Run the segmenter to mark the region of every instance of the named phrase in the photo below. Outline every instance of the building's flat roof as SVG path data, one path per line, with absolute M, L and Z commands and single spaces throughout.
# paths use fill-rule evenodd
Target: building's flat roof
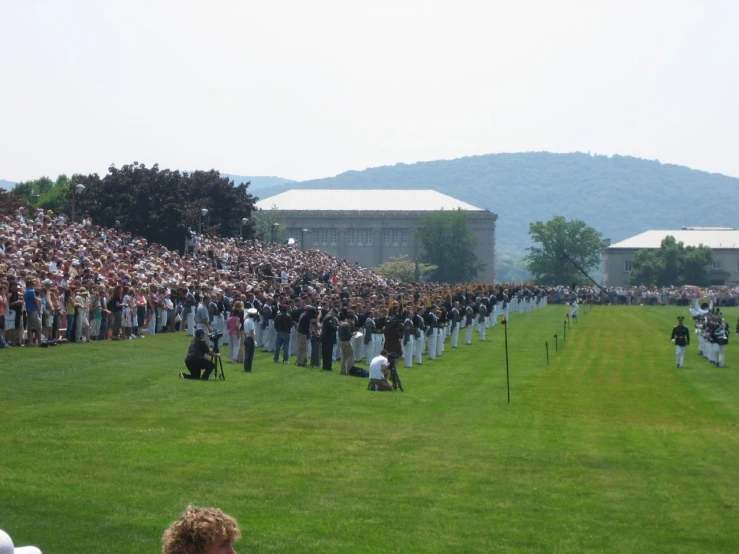
M 280 194 L 263 199 L 256 203 L 257 208 L 267 210 L 275 207 L 279 210 L 294 211 L 403 211 L 408 212 L 423 211 L 454 210 L 458 208 L 467 211 L 483 211 L 482 209 L 452 197 L 430 189 L 292 189 Z
M 611 245 L 605 250 L 618 249 L 626 249 L 659 248 L 663 239 L 668 236 L 673 236 L 677 242 L 681 242 L 686 246 L 698 246 L 703 245 L 715 249 L 724 249 L 739 248 L 739 230 L 728 228 L 706 228 L 693 228 L 674 230 L 650 230 Z

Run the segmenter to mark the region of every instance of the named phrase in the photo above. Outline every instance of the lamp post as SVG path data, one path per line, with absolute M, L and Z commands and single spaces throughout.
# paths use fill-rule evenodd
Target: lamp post
M 208 209 L 204 208 L 200 210 L 199 227 L 199 234 L 202 235 L 202 219 L 208 215 Z
M 240 234 L 240 239 L 243 240 L 243 230 L 244 226 L 248 224 L 249 220 L 249 219 L 245 217 L 241 219 Z
M 71 218 L 73 223 L 75 220 L 76 198 L 76 194 L 80 194 L 86 190 L 85 186 L 81 184 L 76 184 L 72 189 L 72 211 Z
M 301 249 L 305 250 L 304 249 L 304 234 L 310 232 L 310 229 L 304 228 L 301 231 Z
M 275 242 L 275 237 L 277 229 L 280 225 L 281 224 L 274 222 L 276 223 L 273 223 L 271 231 L 271 242 Z

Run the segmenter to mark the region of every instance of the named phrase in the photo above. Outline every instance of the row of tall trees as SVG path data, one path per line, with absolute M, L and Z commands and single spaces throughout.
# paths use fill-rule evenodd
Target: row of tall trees
M 475 251 L 478 240 L 469 229 L 467 215 L 460 209 L 450 211 L 442 211 L 430 213 L 421 217 L 419 229 L 416 233 L 416 239 L 421 249 L 420 261 L 437 267 L 428 272 L 432 280 L 440 282 L 448 282 L 452 283 L 473 281 L 478 272 L 484 268 L 486 264 L 478 262 Z
M 249 182 L 237 185 L 216 171 L 181 172 L 135 163 L 118 168 L 112 165 L 105 176 L 76 174 L 69 178 L 62 174 L 54 181 L 46 177 L 17 184 L 11 194 L 0 193 L 0 207 L 6 212 L 27 206 L 92 217 L 96 224 L 126 230 L 173 249 L 180 249 L 188 229 L 221 236 L 253 236 L 281 241 L 286 238 L 285 225 L 270 211 L 255 212 L 255 197 L 248 193 Z M 486 264 L 478 262 L 475 253 L 476 239 L 469 229 L 466 212 L 460 210 L 435 212 L 422 216 L 416 238 L 419 248 L 413 259 L 395 259 L 379 268 L 385 274 L 408 282 L 424 278 L 444 282 L 470 282 Z M 537 282 L 543 284 L 566 284 L 585 281 L 584 277 L 570 259 L 586 271 L 598 267 L 604 243 L 600 233 L 580 219 L 568 221 L 561 215 L 546 222 L 536 221 L 529 224 L 529 233 L 534 246 L 527 248 L 526 268 Z M 687 247 L 668 236 L 659 249 L 637 251 L 632 262 L 631 283 L 657 285 L 707 284 L 712 252 L 708 247 Z
M 684 242 L 678 242 L 674 236 L 668 236 L 662 240 L 660 249 L 645 249 L 637 250 L 633 256 L 630 279 L 631 283 L 636 285 L 675 286 L 688 285 L 707 286 L 709 282 L 709 268 L 713 261 L 713 251 L 707 246 L 684 246 Z
M 536 221 L 530 224 L 530 236 L 536 246 L 528 248 L 527 266 L 537 282 L 544 284 L 561 284 L 580 283 L 588 280 L 567 258 L 571 259 L 585 271 L 597 268 L 604 245 L 601 234 L 581 220 L 567 221 L 564 217 L 558 216 L 547 222 Z M 630 283 L 634 285 L 673 286 L 690 285 L 705 286 L 709 284 L 709 269 L 713 260 L 712 250 L 705 246 L 686 246 L 669 235 L 662 241 L 659 249 L 642 249 L 635 252 L 631 265 Z
M 604 245 L 602 234 L 581 220 L 567 221 L 563 216 L 557 216 L 547 222 L 537 221 L 529 224 L 529 234 L 536 245 L 528 248 L 527 266 L 537 283 L 557 285 L 583 282 L 586 278 L 570 260 L 586 271 L 599 265 L 601 252 Z
M 255 211 L 255 198 L 248 191 L 249 182 L 234 186 L 233 181 L 214 170 L 185 172 L 162 169 L 156 164 L 151 167 L 135 162 L 118 168 L 111 164 L 106 176 L 75 174 L 70 178 L 62 174 L 54 181 L 46 177 L 17 184 L 11 194 L 5 194 L 0 200 L 6 214 L 25 206 L 65 213 L 77 219 L 88 216 L 98 225 L 126 230 L 172 249 L 181 249 L 188 230 L 222 236 L 256 237 L 281 242 L 287 238 L 287 228 L 275 209 Z M 484 264 L 478 263 L 475 253 L 476 239 L 468 227 L 466 214 L 461 210 L 431 213 L 422 217 L 417 235 L 419 250 L 413 260 L 407 258 L 390 261 L 380 269 L 386 274 L 407 282 L 424 278 L 448 282 L 472 281 Z M 241 221 L 245 218 L 249 219 L 245 226 Z
M 78 219 L 83 216 L 90 216 L 96 224 L 106 227 L 115 227 L 143 236 L 151 242 L 157 242 L 171 249 L 181 249 L 188 229 L 227 237 L 252 236 L 254 229 L 251 217 L 256 199 L 248 191 L 249 182 L 237 185 L 216 170 L 187 172 L 160 169 L 157 163 L 151 167 L 135 162 L 118 168 L 111 165 L 106 176 L 74 174 L 71 178 L 61 174 L 54 183 L 47 177 L 17 184 L 10 195 L 37 207 L 76 215 Z M 242 218 L 248 218 L 249 222 L 244 227 Z

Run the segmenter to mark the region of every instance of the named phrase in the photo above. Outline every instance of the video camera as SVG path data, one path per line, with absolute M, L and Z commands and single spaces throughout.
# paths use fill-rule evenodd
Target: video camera
M 219 346 L 219 342 L 223 335 L 222 331 L 218 330 L 213 330 L 208 336 L 209 340 L 213 343 L 213 350 L 217 352 Z

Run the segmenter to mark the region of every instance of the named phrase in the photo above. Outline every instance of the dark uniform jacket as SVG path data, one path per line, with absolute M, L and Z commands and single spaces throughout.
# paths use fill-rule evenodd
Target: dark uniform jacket
M 201 338 L 195 337 L 192 341 L 188 349 L 187 356 L 186 354 L 185 362 L 199 360 L 203 360 L 208 353 L 209 349 L 208 345 L 205 340 Z
M 337 322 L 334 316 L 329 314 L 323 319 L 320 338 L 322 343 L 327 344 L 336 344 L 336 338 Z
M 675 342 L 676 346 L 686 346 L 690 344 L 690 335 L 687 327 L 681 324 L 673 328 L 671 337 Z
M 275 330 L 279 332 L 285 332 L 289 333 L 293 326 L 293 321 L 291 316 L 286 312 L 280 312 L 275 319 L 274 326 Z

